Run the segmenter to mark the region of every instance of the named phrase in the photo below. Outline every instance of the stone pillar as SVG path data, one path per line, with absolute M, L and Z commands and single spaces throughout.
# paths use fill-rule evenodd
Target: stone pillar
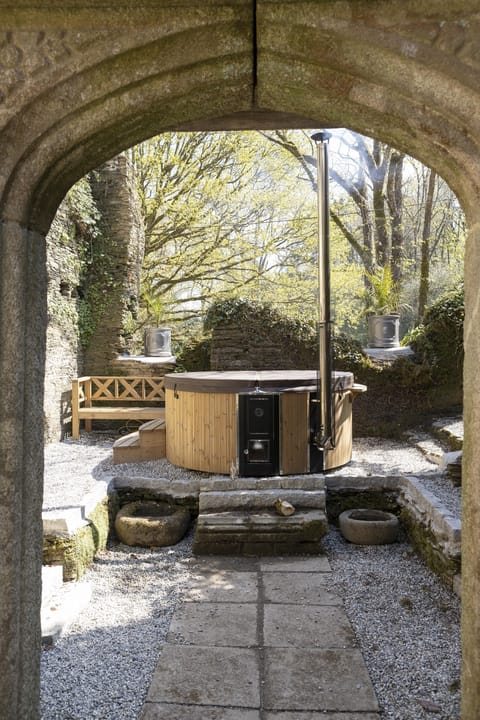
M 44 238 L 10 221 L 0 226 L 0 548 L 0 717 L 11 720 L 39 720 L 40 608 L 41 598 L 42 530 L 41 515 L 43 476 L 43 388 L 45 353 L 46 299 L 45 243 Z
M 465 433 L 463 454 L 462 487 L 463 504 L 462 513 L 462 646 L 463 664 L 462 687 L 462 720 L 478 720 L 480 704 L 480 487 L 480 298 L 478 278 L 480 277 L 480 216 L 471 223 L 465 258 L 465 312 L 464 419 Z

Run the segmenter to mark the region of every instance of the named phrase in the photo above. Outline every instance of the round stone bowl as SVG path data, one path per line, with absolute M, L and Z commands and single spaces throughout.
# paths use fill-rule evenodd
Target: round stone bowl
M 190 514 L 188 510 L 179 506 L 165 502 L 149 501 L 136 501 L 124 505 L 117 514 L 115 520 L 115 529 L 118 539 L 123 543 L 130 546 L 151 547 L 162 547 L 176 544 L 186 533 L 190 520 Z
M 345 539 L 354 544 L 368 545 L 387 544 L 395 542 L 397 538 L 399 529 L 399 522 L 397 517 L 391 513 L 379 510 L 365 509 L 351 509 L 341 513 L 339 517 L 339 527 Z

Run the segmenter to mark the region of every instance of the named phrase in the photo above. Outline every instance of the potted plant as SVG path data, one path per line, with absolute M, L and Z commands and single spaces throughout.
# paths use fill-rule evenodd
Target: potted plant
M 147 326 L 144 332 L 144 356 L 163 357 L 171 356 L 171 328 L 161 327 L 161 318 L 164 310 L 162 301 L 156 297 L 144 295 L 149 320 L 153 320 L 154 325 Z
M 400 311 L 405 305 L 400 302 L 400 296 L 399 285 L 393 278 L 391 268 L 388 264 L 372 273 L 367 273 L 367 277 L 370 287 L 367 293 L 367 326 L 368 348 L 395 348 L 400 346 L 399 332 L 400 326 Z

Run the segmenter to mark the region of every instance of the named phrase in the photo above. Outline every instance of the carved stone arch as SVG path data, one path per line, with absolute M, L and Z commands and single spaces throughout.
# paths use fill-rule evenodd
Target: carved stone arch
M 348 127 L 383 140 L 421 159 L 443 176 L 460 197 L 467 214 L 469 233 L 466 258 L 464 515 L 463 522 L 463 573 L 464 639 L 463 720 L 476 720 L 480 698 L 480 568 L 476 553 L 480 531 L 480 495 L 476 486 L 480 461 L 480 395 L 477 372 L 480 349 L 480 206 L 480 14 L 477 0 L 296 0 L 170 0 L 168 4 L 157 0 L 102 0 L 15 0 L 0 0 L 0 353 L 0 492 L 4 517 L 0 531 L 0 544 L 12 550 L 0 563 L 0 717 L 38 719 L 38 678 L 42 457 L 42 388 L 46 316 L 43 236 L 65 191 L 85 172 L 134 143 L 163 130 L 287 127 Z

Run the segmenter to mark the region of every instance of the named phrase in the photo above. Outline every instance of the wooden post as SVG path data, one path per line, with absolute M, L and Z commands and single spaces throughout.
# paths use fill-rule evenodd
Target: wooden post
M 84 388 L 83 392 L 85 397 L 84 404 L 85 407 L 92 407 L 92 381 L 91 377 L 83 378 L 84 382 Z M 85 430 L 90 433 L 92 429 L 92 420 L 89 418 L 85 418 Z
M 79 397 L 79 379 L 74 379 L 72 382 L 72 439 L 79 439 L 80 434 L 79 425 L 79 416 L 78 414 L 80 398 Z

